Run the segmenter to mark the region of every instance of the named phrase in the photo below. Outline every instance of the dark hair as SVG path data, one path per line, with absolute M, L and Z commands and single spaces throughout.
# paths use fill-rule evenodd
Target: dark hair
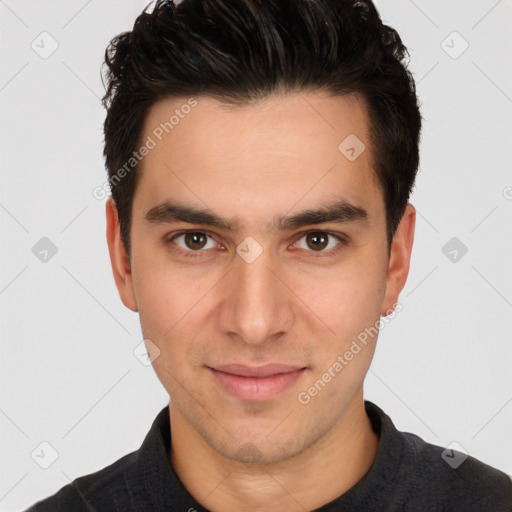
M 414 81 L 405 61 L 409 54 L 396 31 L 383 24 L 371 0 L 184 0 L 177 5 L 172 1 L 158 0 L 151 12 L 144 11 L 136 20 L 132 31 L 120 34 L 111 41 L 105 53 L 107 90 L 102 102 L 108 111 L 104 125 L 105 141 L 104 153 L 112 195 L 119 212 L 122 239 L 129 255 L 132 202 L 137 182 L 136 165 L 133 172 L 117 173 L 137 149 L 148 109 L 159 99 L 177 96 L 208 96 L 232 104 L 246 104 L 266 97 L 275 92 L 323 91 L 332 95 L 358 94 L 364 99 L 370 122 L 370 139 L 374 168 L 382 188 L 386 210 L 387 240 L 390 245 L 411 193 L 419 162 L 419 143 L 421 120 Z

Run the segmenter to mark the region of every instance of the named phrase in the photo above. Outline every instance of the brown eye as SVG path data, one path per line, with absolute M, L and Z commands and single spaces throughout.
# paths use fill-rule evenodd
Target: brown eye
M 206 249 L 212 249 L 216 247 L 216 243 L 211 236 L 204 232 L 198 231 L 187 231 L 177 234 L 169 239 L 167 243 L 171 243 L 176 245 L 183 251 L 190 253 L 195 252 L 200 253 L 205 252 Z
M 307 245 L 315 250 L 323 250 L 328 244 L 328 235 L 324 233 L 320 232 L 313 232 L 306 235 L 306 241 Z
M 300 239 L 295 243 L 295 247 L 302 249 L 310 253 L 316 253 L 319 255 L 334 255 L 339 250 L 341 250 L 346 243 L 345 239 L 341 236 L 336 235 L 329 232 L 319 231 L 309 231 L 311 232 L 304 233 Z
M 184 234 L 184 240 L 186 245 L 189 249 L 196 250 L 202 249 L 206 245 L 207 239 L 206 234 L 199 232 L 190 232 Z

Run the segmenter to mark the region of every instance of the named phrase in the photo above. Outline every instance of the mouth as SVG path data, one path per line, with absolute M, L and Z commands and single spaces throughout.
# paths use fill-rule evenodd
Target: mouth
M 244 401 L 267 401 L 277 397 L 290 387 L 303 375 L 307 368 L 280 364 L 270 364 L 258 367 L 254 367 L 237 364 L 231 364 L 229 365 L 223 365 L 207 368 L 224 391 Z

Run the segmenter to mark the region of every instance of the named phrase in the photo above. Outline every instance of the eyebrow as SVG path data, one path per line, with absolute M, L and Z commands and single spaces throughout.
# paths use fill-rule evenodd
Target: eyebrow
M 304 210 L 292 215 L 277 218 L 270 226 L 270 230 L 288 231 L 300 228 L 305 226 L 330 222 L 337 223 L 345 223 L 349 222 L 368 223 L 369 214 L 365 209 L 342 199 L 322 207 Z M 164 202 L 150 209 L 145 215 L 146 221 L 153 224 L 168 224 L 183 222 L 208 226 L 231 232 L 236 232 L 240 229 L 238 223 L 222 217 L 209 210 L 186 204 L 174 200 Z

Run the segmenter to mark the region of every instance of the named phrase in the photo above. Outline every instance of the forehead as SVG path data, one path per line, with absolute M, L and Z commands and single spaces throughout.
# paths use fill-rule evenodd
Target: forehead
M 371 211 L 373 203 L 379 202 L 379 185 L 372 167 L 368 119 L 364 104 L 358 96 L 333 97 L 323 93 L 297 93 L 271 97 L 246 105 L 230 105 L 209 97 L 184 97 L 163 99 L 152 106 L 147 115 L 140 141 L 153 147 L 138 165 L 140 174 L 136 195 L 147 210 L 161 202 L 176 199 L 200 206 L 207 206 L 226 217 L 241 219 L 245 210 L 253 217 L 255 222 L 276 213 L 268 210 L 272 204 L 287 212 L 297 203 L 304 209 L 343 196 L 350 203 L 360 205 Z
M 202 157 L 206 151 L 211 159 L 219 155 L 224 159 L 226 146 L 238 153 L 246 147 L 237 147 L 235 143 L 267 142 L 266 146 L 258 147 L 263 157 L 263 152 L 277 147 L 295 149 L 298 157 L 304 157 L 304 150 L 316 146 L 319 150 L 330 149 L 330 153 L 339 151 L 339 143 L 349 136 L 357 137 L 361 141 L 368 142 L 369 126 L 365 103 L 362 96 L 354 94 L 334 97 L 320 92 L 303 92 L 274 95 L 250 103 L 237 105 L 223 102 L 207 96 L 166 98 L 158 101 L 147 112 L 142 134 L 153 138 L 161 151 L 166 146 L 179 153 L 179 145 L 186 139 L 191 144 L 200 143 L 195 148 Z M 303 147 L 305 137 L 310 139 L 307 148 Z M 207 142 L 205 138 L 216 142 L 216 146 Z

